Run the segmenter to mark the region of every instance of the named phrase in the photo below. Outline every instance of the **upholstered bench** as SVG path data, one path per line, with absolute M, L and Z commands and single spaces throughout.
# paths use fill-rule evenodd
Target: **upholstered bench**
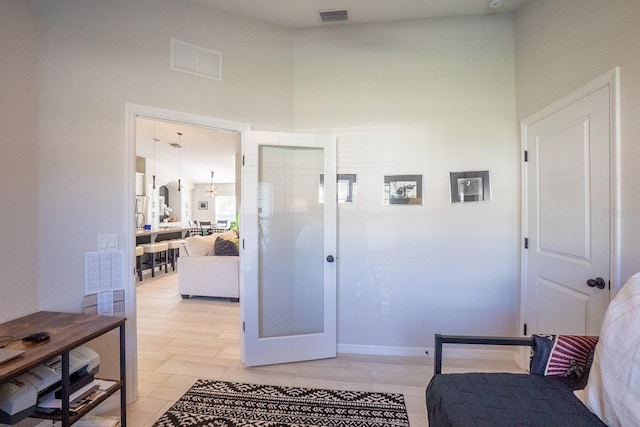
M 640 300 L 640 273 L 630 278 L 609 305 L 601 329 L 599 341 L 594 337 L 538 336 L 523 338 L 478 337 L 435 335 L 434 375 L 426 389 L 426 404 L 430 427 L 517 426 L 563 427 L 568 426 L 640 426 Z M 533 347 L 532 361 L 529 374 L 487 373 L 442 374 L 442 344 L 475 344 L 516 346 L 521 345 Z M 584 402 L 576 397 L 574 389 L 584 388 Z M 592 342 L 595 354 L 589 349 Z

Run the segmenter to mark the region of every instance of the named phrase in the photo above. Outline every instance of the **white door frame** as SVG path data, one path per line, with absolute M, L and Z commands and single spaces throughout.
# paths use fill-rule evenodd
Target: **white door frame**
M 621 285 L 621 259 L 621 223 L 619 219 L 621 213 L 620 142 L 620 68 L 616 67 L 588 84 L 539 111 L 521 122 L 521 154 L 528 148 L 527 133 L 528 127 L 554 113 L 584 97 L 609 85 L 610 103 L 610 203 L 609 214 L 611 219 L 610 266 L 609 276 L 611 281 L 610 299 L 614 297 Z M 525 163 L 521 163 L 521 216 L 520 263 L 521 283 L 520 320 L 516 330 L 523 334 L 523 325 L 526 321 L 527 293 L 527 252 L 524 248 L 524 239 L 528 236 L 527 223 L 527 202 L 528 198 L 527 185 L 527 172 Z
M 136 125 L 136 118 L 143 118 L 218 130 L 238 132 L 240 134 L 253 128 L 249 124 L 170 110 L 134 104 L 125 103 L 125 112 L 124 189 L 124 216 L 125 232 L 121 242 L 121 247 L 124 253 L 124 271 L 134 272 L 135 225 L 133 219 L 135 196 Z M 125 274 L 124 282 L 125 294 L 125 313 L 127 317 L 126 334 L 126 359 L 128 403 L 135 401 L 138 393 L 137 350 L 137 321 L 135 276 L 131 274 Z M 238 219 L 242 224 L 242 218 Z

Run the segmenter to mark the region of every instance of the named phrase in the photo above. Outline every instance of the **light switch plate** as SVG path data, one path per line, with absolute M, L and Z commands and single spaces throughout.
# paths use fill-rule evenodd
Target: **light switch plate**
M 102 234 L 98 236 L 98 251 L 118 251 L 118 234 Z

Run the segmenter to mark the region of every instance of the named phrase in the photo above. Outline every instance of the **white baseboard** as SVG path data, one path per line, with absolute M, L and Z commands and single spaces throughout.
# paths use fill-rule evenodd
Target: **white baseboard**
M 433 357 L 434 353 L 434 348 L 417 347 L 404 347 L 382 346 L 360 345 L 338 344 L 337 349 L 339 353 L 358 354 L 393 356 L 420 357 Z M 445 348 L 443 350 L 443 358 L 493 360 L 516 360 L 517 352 L 510 350 L 492 350 L 468 348 Z

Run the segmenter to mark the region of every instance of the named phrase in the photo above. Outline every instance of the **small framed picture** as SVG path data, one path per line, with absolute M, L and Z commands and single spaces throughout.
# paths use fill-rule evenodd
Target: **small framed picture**
M 357 174 L 337 174 L 337 203 L 357 203 Z
M 421 205 L 422 203 L 422 175 L 386 175 L 384 178 L 384 205 L 404 204 Z
M 451 203 L 459 203 L 485 201 L 491 201 L 491 194 L 490 175 L 489 171 L 469 171 L 465 172 L 450 172 L 450 197 Z
M 207 210 L 208 208 L 208 201 L 199 201 L 198 204 L 198 208 L 201 210 Z
M 336 188 L 337 198 L 337 203 L 357 203 L 357 174 L 337 174 L 337 184 Z M 324 203 L 324 174 L 320 174 L 319 185 L 319 203 Z

